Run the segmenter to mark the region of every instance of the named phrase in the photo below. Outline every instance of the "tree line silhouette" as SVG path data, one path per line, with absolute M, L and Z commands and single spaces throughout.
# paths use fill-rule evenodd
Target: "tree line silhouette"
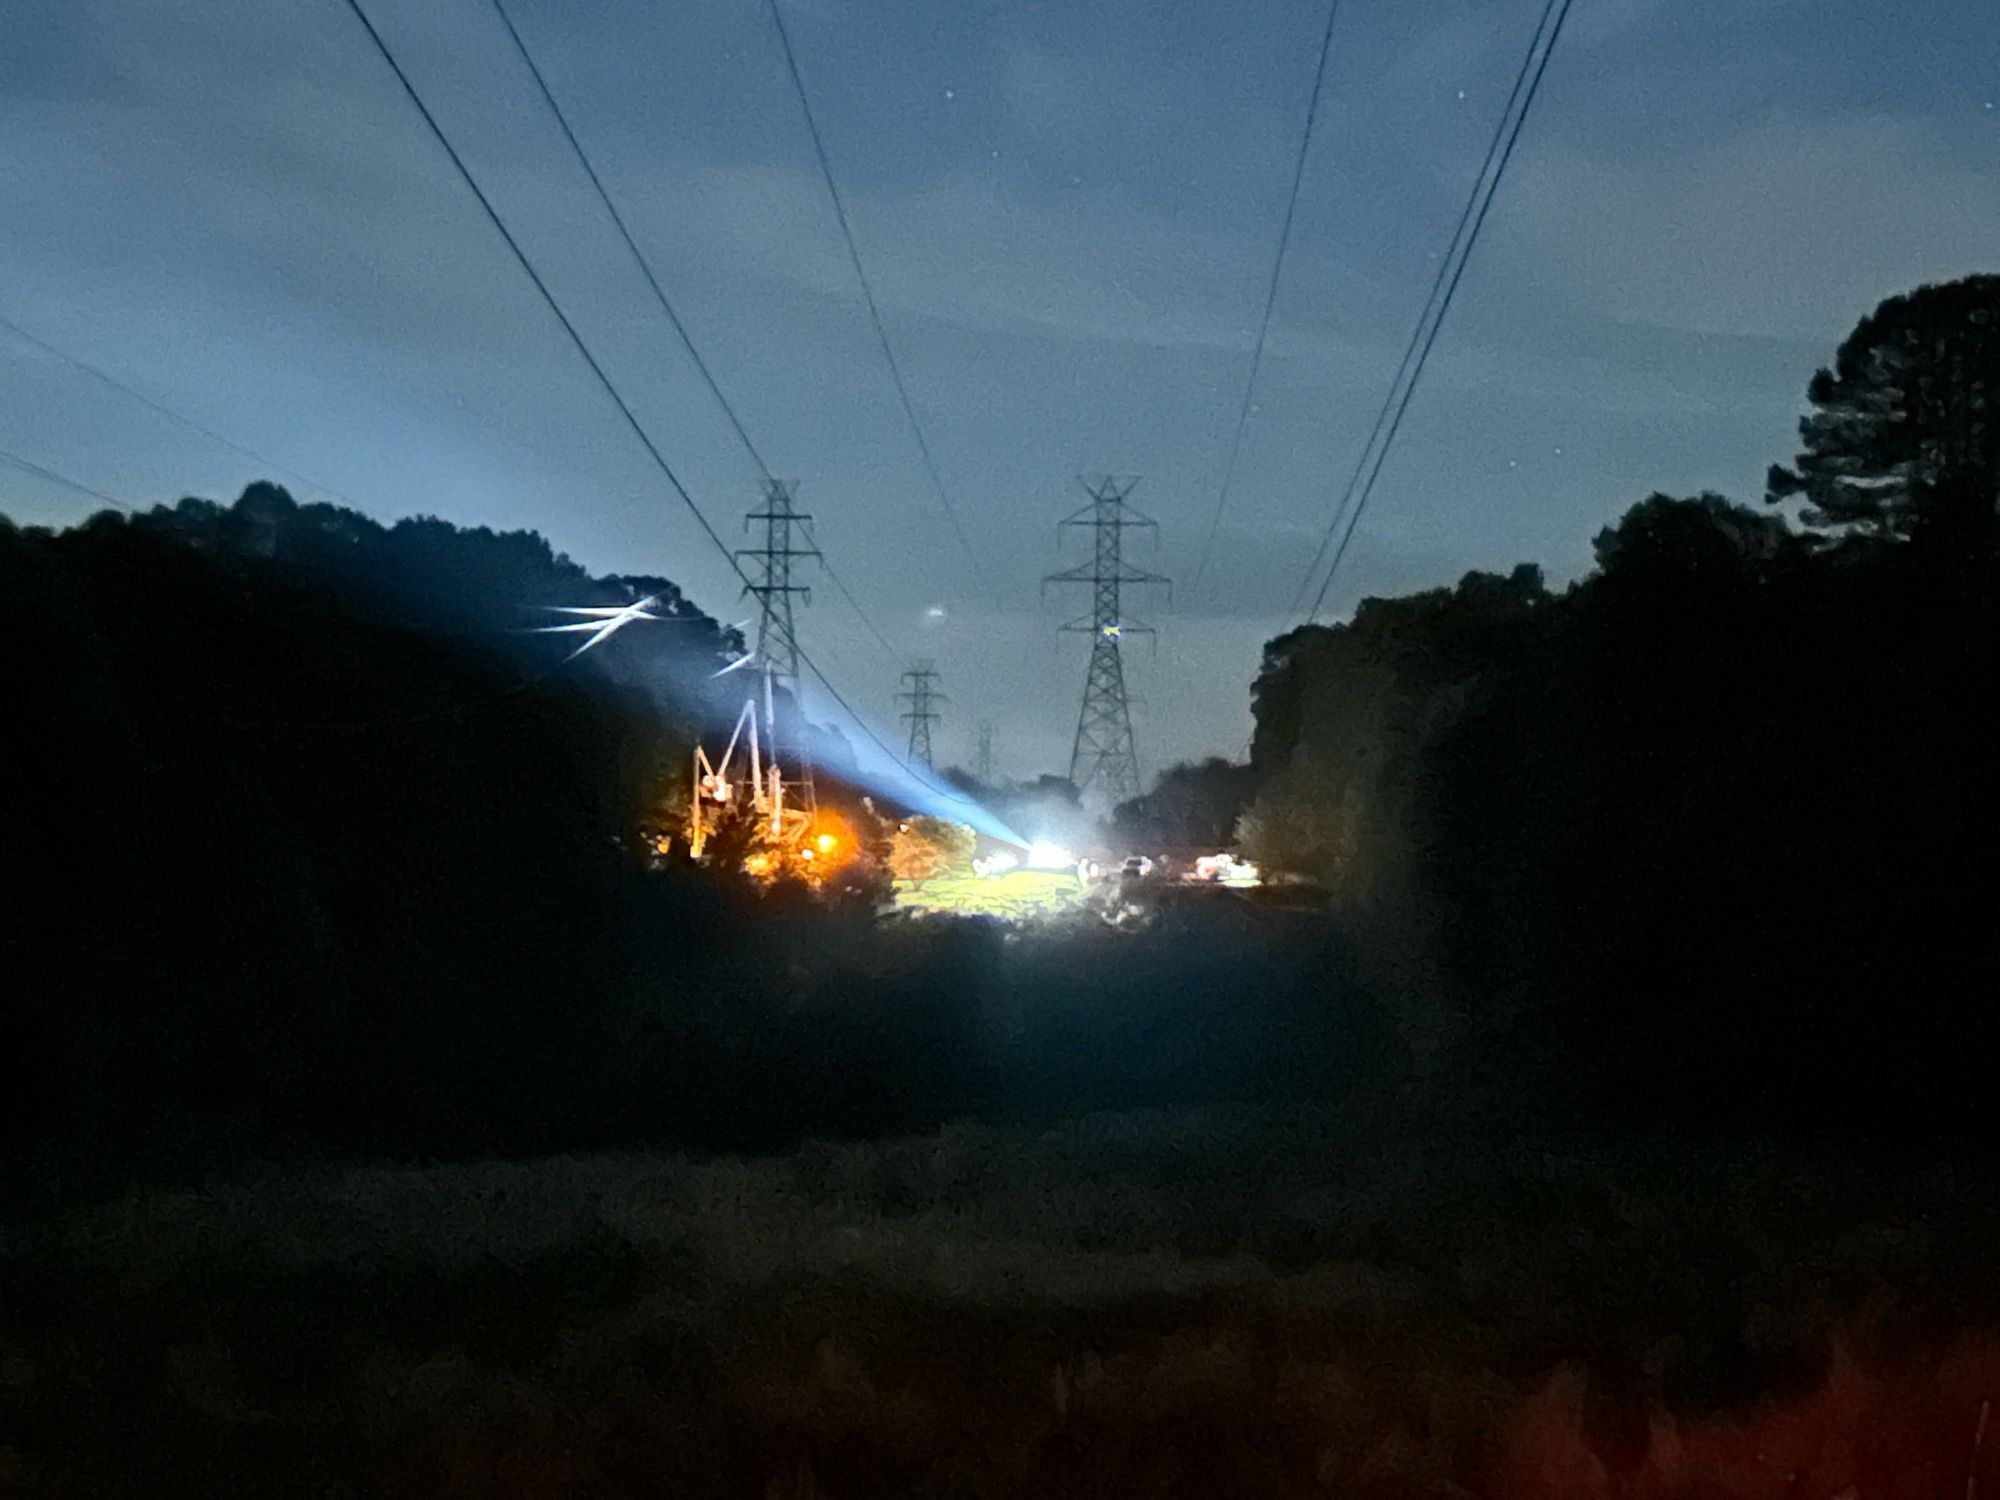
M 1269 643 L 1256 687 L 1255 796 L 1239 831 L 1254 856 L 1322 879 L 1341 905 L 1408 932 L 1448 988 L 1449 1026 L 1464 1056 L 1516 1094 L 1532 1091 L 1578 1120 L 1768 1126 L 1883 1136 L 1972 1126 L 1990 1063 L 1989 997 L 2000 991 L 1990 873 L 1994 836 L 1996 499 L 2000 499 L 2000 277 L 1979 276 L 1885 300 L 1811 382 L 1795 467 L 1772 467 L 1767 502 L 1805 499 L 1800 524 L 1714 496 L 1647 498 L 1595 539 L 1596 570 L 1558 595 L 1531 566 L 1407 598 L 1365 601 L 1347 625 L 1300 629 Z
M 8 623 L 7 694 L 24 731 L 6 737 L 10 911 L 0 1093 L 17 1131 L 126 1139 L 172 1112 L 247 1118 L 277 1127 L 338 1117 L 450 1129 L 464 1097 L 530 1111 L 604 1024 L 591 1003 L 559 1004 L 581 944 L 624 953 L 625 854 L 611 840 L 634 825 L 695 716 L 671 711 L 681 689 L 728 643 L 706 616 L 648 638 L 616 638 L 575 669 L 556 670 L 571 639 L 511 633 L 547 621 L 524 604 L 597 602 L 627 593 L 622 581 L 593 580 L 534 536 L 467 532 L 427 519 L 386 528 L 333 506 L 304 506 L 260 483 L 229 508 L 192 500 L 127 519 L 108 513 L 66 533 L 0 532 L 0 607 Z M 672 584 L 644 579 L 642 587 L 678 604 Z

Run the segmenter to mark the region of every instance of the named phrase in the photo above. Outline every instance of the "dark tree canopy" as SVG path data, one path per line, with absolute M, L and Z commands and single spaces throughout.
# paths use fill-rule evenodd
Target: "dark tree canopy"
M 1731 578 L 1764 570 L 1796 553 L 1801 544 L 1781 517 L 1755 511 L 1710 491 L 1688 500 L 1657 493 L 1631 508 L 1617 523 L 1596 535 L 1592 544 L 1600 572 L 1613 578 L 1653 576 L 1676 581 Z
M 1833 369 L 1819 369 L 1807 388 L 1813 409 L 1799 424 L 1805 445 L 1793 468 L 1771 467 L 1767 498 L 1773 503 L 1801 494 L 1809 503 L 1803 519 L 1812 527 L 1855 528 L 1888 539 L 1917 541 L 1942 548 L 1963 559 L 1990 559 L 1996 544 L 1995 507 L 2000 495 L 2000 427 L 1996 427 L 1994 402 L 2000 395 L 2000 275 L 1977 275 L 1888 298 L 1862 320 L 1838 349 Z
M 1221 849 L 1229 842 L 1241 812 L 1256 790 L 1255 772 L 1247 765 L 1238 765 L 1220 757 L 1178 764 L 1160 772 L 1151 791 L 1115 807 L 1112 821 L 1127 836 L 1161 848 L 1190 849 Z

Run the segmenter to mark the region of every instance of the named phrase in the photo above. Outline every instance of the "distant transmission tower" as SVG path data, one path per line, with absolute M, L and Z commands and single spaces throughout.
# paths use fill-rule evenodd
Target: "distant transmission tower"
M 805 529 L 812 516 L 794 509 L 791 481 L 767 480 L 763 508 L 746 514 L 746 528 L 762 523 L 762 546 L 739 550 L 735 556 L 755 568 L 743 592 L 758 599 L 760 610 L 756 650 L 764 669 L 798 701 L 799 652 L 796 640 L 793 601 L 795 594 L 810 604 L 810 589 L 791 580 L 794 559 L 819 559 L 821 554 L 809 545 L 797 546 L 794 541 L 809 540 Z
M 977 727 L 978 736 L 975 766 L 975 777 L 984 786 L 993 786 L 995 773 L 993 750 L 993 723 L 989 720 L 981 720 Z
M 1083 481 L 1092 501 L 1060 522 L 1059 532 L 1072 527 L 1089 528 L 1095 536 L 1092 562 L 1046 576 L 1043 584 L 1088 584 L 1092 590 L 1092 612 L 1061 627 L 1064 631 L 1090 634 L 1092 646 L 1070 768 L 1070 780 L 1083 792 L 1097 791 L 1115 803 L 1138 795 L 1141 787 L 1120 647 L 1126 635 L 1153 633 L 1151 628 L 1123 613 L 1120 592 L 1127 585 L 1171 584 L 1161 575 L 1143 570 L 1123 560 L 1123 534 L 1127 529 L 1157 528 L 1156 523 L 1126 503 L 1137 479 L 1107 476 L 1094 485 Z
M 928 769 L 933 766 L 932 727 L 943 718 L 937 707 L 950 700 L 938 690 L 939 673 L 931 663 L 917 663 L 902 674 L 901 681 L 905 686 L 897 698 L 910 706 L 900 717 L 909 727 L 908 762 Z

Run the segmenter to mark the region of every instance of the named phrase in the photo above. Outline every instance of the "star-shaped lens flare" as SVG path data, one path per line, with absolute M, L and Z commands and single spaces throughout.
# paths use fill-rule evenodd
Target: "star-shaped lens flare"
M 711 674 L 711 677 L 720 677 L 757 662 L 757 653 L 753 650 L 747 650 L 735 657 L 719 670 Z M 739 634 L 750 625 L 751 621 L 746 619 L 728 627 Z
M 625 627 L 637 622 L 680 623 L 685 621 L 650 612 L 659 602 L 657 596 L 648 595 L 626 606 L 545 606 L 555 612 L 583 617 L 570 623 L 531 628 L 530 633 L 587 633 L 588 638 L 564 659 L 571 660 L 600 644 Z

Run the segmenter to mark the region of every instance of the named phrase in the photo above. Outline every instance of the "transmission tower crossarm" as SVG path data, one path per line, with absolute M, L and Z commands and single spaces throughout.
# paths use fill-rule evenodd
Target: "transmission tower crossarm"
M 1058 523 L 1059 528 L 1073 526 L 1095 526 L 1103 524 L 1114 524 L 1126 529 L 1145 528 L 1158 529 L 1158 522 L 1130 504 L 1129 496 L 1137 481 L 1132 477 L 1105 476 L 1094 490 L 1085 480 L 1085 487 L 1092 499 Z M 1100 511 L 1103 498 L 1115 501 L 1118 507 L 1117 515 L 1108 519 Z

